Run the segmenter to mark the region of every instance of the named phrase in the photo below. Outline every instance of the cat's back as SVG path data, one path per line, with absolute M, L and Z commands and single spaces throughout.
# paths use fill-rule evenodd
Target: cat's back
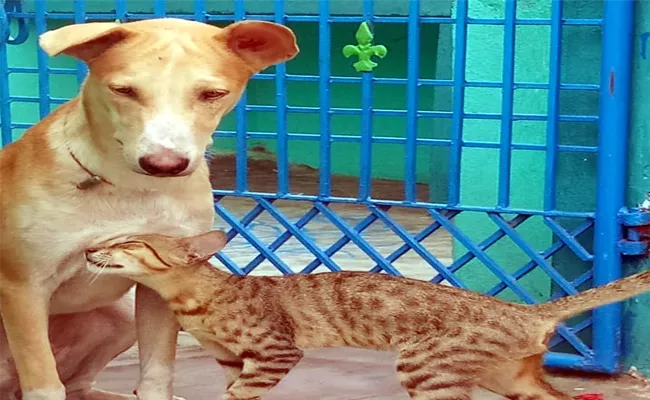
M 424 335 L 438 335 L 449 328 L 448 322 L 458 320 L 453 315 L 472 314 L 472 303 L 480 304 L 481 295 L 459 289 L 406 278 L 398 278 L 383 274 L 355 272 L 339 272 L 289 276 L 277 279 L 282 306 L 295 322 L 299 339 L 304 347 L 349 346 L 389 350 L 396 340 Z

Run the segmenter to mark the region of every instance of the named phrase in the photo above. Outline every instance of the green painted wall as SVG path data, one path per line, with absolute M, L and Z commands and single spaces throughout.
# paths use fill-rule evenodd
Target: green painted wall
M 461 171 L 461 203 L 465 205 L 494 207 L 497 203 L 499 160 L 499 149 L 464 148 L 462 152 Z M 504 26 L 470 25 L 468 31 L 466 81 L 482 81 L 501 82 L 503 78 L 503 52 Z M 548 82 L 550 31 L 548 26 L 520 26 L 516 28 L 515 63 L 515 82 Z M 545 153 L 540 151 L 512 150 L 512 161 L 510 206 L 517 208 L 538 209 L 543 205 Z M 501 113 L 502 90 L 498 88 L 467 88 L 465 98 L 465 113 Z M 528 263 L 529 259 L 509 238 L 504 238 L 485 253 L 510 273 Z M 456 224 L 476 243 L 481 242 L 497 230 L 497 226 L 483 213 L 466 212 L 455 218 Z M 499 120 L 479 120 L 465 119 L 463 139 L 467 141 L 499 142 L 501 129 Z M 514 96 L 514 113 L 546 114 L 547 90 L 517 89 Z M 475 290 L 486 291 L 501 281 L 479 261 L 475 260 L 462 269 L 459 274 Z M 531 218 L 516 230 L 536 251 L 545 250 L 551 243 L 552 236 L 539 218 Z M 516 121 L 513 125 L 513 142 L 521 143 L 544 144 L 546 128 L 544 122 Z M 550 291 L 550 280 L 543 272 L 536 270 L 520 281 L 532 296 L 540 300 L 548 298 Z M 470 1 L 469 16 L 477 18 L 504 18 L 504 1 Z M 550 13 L 550 2 L 518 2 L 518 17 L 548 17 Z M 457 258 L 468 250 L 456 240 L 454 252 Z M 519 300 L 508 288 L 502 295 L 505 299 Z
M 634 206 L 645 198 L 646 192 L 650 191 L 650 114 L 648 106 L 650 102 L 650 43 L 647 38 L 650 37 L 650 2 L 637 2 L 634 65 L 632 114 L 630 162 L 630 176 L 628 196 L 630 206 Z M 645 294 L 627 303 L 625 311 L 624 344 L 627 365 L 635 366 L 643 371 L 646 375 L 650 376 L 650 348 L 647 344 L 650 330 L 650 294 Z M 643 269 L 650 267 L 650 263 L 647 259 L 642 261 L 630 262 L 627 266 L 627 273 L 638 272 Z

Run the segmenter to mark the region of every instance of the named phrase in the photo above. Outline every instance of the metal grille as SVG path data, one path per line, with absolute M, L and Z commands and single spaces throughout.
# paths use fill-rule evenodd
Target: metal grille
M 214 23 L 225 23 L 245 19 L 261 19 L 283 24 L 310 23 L 317 25 L 318 74 L 288 73 L 286 64 L 254 76 L 253 81 L 274 81 L 274 104 L 251 104 L 245 93 L 235 110 L 233 128 L 215 131 L 215 140 L 234 139 L 235 175 L 233 189 L 214 188 L 215 212 L 229 228 L 228 239 L 244 239 L 255 256 L 245 265 L 224 252 L 217 256 L 218 262 L 235 273 L 247 275 L 266 262 L 282 273 L 309 273 L 323 267 L 335 272 L 347 267 L 336 259 L 348 245 L 354 245 L 372 261 L 368 271 L 404 276 L 398 264 L 406 254 L 416 254 L 435 281 L 478 290 L 466 284 L 461 272 L 474 262 L 499 281 L 480 290 L 494 296 L 508 292 L 513 299 L 529 303 L 575 293 L 589 286 L 605 284 L 621 276 L 621 260 L 616 245 L 622 233 L 616 214 L 624 204 L 627 147 L 633 0 L 594 1 L 603 11 L 598 18 L 569 18 L 563 14 L 566 1 L 549 1 L 550 15 L 541 19 L 520 17 L 516 0 L 504 0 L 504 16 L 499 18 L 470 17 L 473 1 L 455 0 L 450 16 L 421 13 L 426 0 L 409 0 L 402 13 L 376 13 L 374 9 L 386 1 L 358 0 L 359 10 L 342 12 L 340 1 L 305 1 L 310 11 L 293 12 L 291 1 L 263 2 L 261 11 L 249 12 L 244 0 L 231 2 L 226 9 L 213 8 L 210 1 L 198 0 L 178 12 L 163 0 L 144 1 L 133 11 L 125 0 L 109 2 L 98 9 L 87 10 L 92 4 L 79 0 L 67 9 L 51 9 L 45 1 L 24 2 L 7 0 L 0 16 L 0 111 L 3 146 L 71 96 L 56 97 L 49 78 L 61 75 L 75 77 L 77 84 L 82 82 L 87 70 L 80 62 L 73 68 L 55 66 L 34 44 L 34 36 L 46 31 L 51 23 L 80 23 L 99 20 L 131 20 L 170 16 Z M 343 23 L 406 24 L 407 40 L 406 77 L 380 77 L 368 72 L 343 77 L 332 73 L 332 31 Z M 617 370 L 620 351 L 621 306 L 612 304 L 560 327 L 546 362 L 549 366 L 608 372 Z M 595 29 L 601 39 L 600 80 L 594 83 L 571 83 L 563 81 L 562 58 L 563 33 L 569 27 Z M 572 153 L 587 154 L 597 161 L 593 207 L 574 210 L 558 203 L 559 157 Z M 471 26 L 491 26 L 503 28 L 501 80 L 472 80 L 467 76 L 468 32 Z M 496 202 L 476 205 L 463 197 L 463 154 L 474 148 L 498 152 Z M 547 82 L 529 82 L 516 80 L 517 29 L 532 26 L 548 27 L 550 34 L 547 63 Z M 513 185 L 513 154 L 520 151 L 543 155 L 543 200 L 539 207 L 512 206 L 511 198 L 519 189 Z M 395 185 L 401 191 L 392 198 L 373 198 L 373 145 L 386 144 L 403 147 L 403 181 Z M 448 77 L 422 78 L 420 69 L 422 44 L 430 39 L 420 35 L 428 24 L 452 31 L 452 74 Z M 418 198 L 417 157 L 420 149 L 442 149 L 448 154 L 445 199 Z M 318 190 L 312 194 L 296 193 L 290 186 L 290 145 L 299 141 L 318 143 Z M 275 191 L 250 190 L 248 162 L 252 139 L 275 141 L 277 187 Z M 335 195 L 332 186 L 332 163 L 338 155 L 333 146 L 338 143 L 353 143 L 359 149 L 358 188 L 356 195 Z M 501 102 L 500 112 L 468 112 L 465 97 L 472 88 L 500 90 Z M 563 113 L 560 101 L 562 93 L 595 93 L 599 98 L 598 113 Z M 561 123 L 598 125 L 597 142 L 590 144 L 571 144 L 560 140 Z M 318 106 L 292 105 L 287 96 L 287 85 L 292 82 L 308 82 L 318 88 Z M 548 94 L 544 112 L 518 112 L 514 107 L 516 94 L 526 90 L 544 90 Z M 406 102 L 401 109 L 375 107 L 372 92 L 383 85 L 406 91 Z M 433 110 L 423 107 L 418 93 L 430 87 L 452 90 L 450 110 Z M 544 124 L 545 141 L 530 144 L 515 138 L 513 125 L 520 121 Z M 450 233 L 456 251 L 452 260 L 446 262 L 429 247 L 426 240 L 442 230 Z M 359 107 L 332 106 L 331 86 L 339 84 L 351 85 L 360 94 Z M 496 140 L 475 140 L 464 135 L 467 121 L 490 121 L 498 123 Z M 553 239 L 540 249 L 528 241 L 518 228 L 535 218 Z M 378 225 L 399 239 L 400 245 L 386 252 L 375 246 L 365 233 Z M 377 117 L 400 117 L 404 123 L 404 137 L 380 135 L 373 123 Z M 489 252 L 507 240 L 529 260 L 522 265 L 511 265 Z M 296 114 L 317 115 L 318 133 L 292 132 L 287 119 Z M 307 227 L 317 219 L 332 225 L 341 234 L 332 242 L 324 246 Z M 38 79 L 37 95 L 12 94 L 11 78 L 20 74 Z M 290 240 L 305 248 L 312 257 L 303 264 L 283 261 L 281 250 Z M 456 222 L 466 214 L 489 219 L 495 228 L 490 234 L 477 238 L 470 225 Z M 356 116 L 359 120 L 359 134 L 338 134 L 331 120 L 339 116 Z M 256 112 L 275 116 L 275 130 L 264 131 L 249 129 L 249 114 Z M 442 138 L 422 137 L 420 123 L 425 120 L 448 121 Z M 35 65 L 14 65 L 8 47 L 25 47 L 36 56 Z M 523 282 L 535 272 L 549 281 L 549 292 L 537 297 Z M 424 223 L 417 229 L 408 229 L 397 220 L 403 209 L 416 210 Z M 271 240 L 263 240 L 254 228 L 265 214 L 277 231 Z M 12 121 L 13 106 L 34 105 L 34 121 Z M 583 269 L 558 268 L 553 258 L 563 253 L 571 255 Z M 247 199 L 251 209 L 242 216 L 229 210 L 228 199 Z M 287 201 L 306 203 L 303 213 L 289 217 L 278 204 Z M 338 205 L 356 205 L 354 219 L 341 214 Z

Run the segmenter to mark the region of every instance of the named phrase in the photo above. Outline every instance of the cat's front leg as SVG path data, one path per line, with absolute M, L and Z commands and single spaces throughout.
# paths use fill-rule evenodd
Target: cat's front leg
M 303 356 L 302 350 L 290 344 L 277 343 L 264 349 L 260 352 L 250 351 L 244 351 L 241 355 L 243 362 L 243 368 L 241 374 L 230 387 L 221 400 L 256 400 L 276 386 L 299 361 Z

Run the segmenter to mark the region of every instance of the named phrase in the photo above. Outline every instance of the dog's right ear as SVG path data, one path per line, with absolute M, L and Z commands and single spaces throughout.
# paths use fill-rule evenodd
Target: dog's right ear
M 117 23 L 107 22 L 97 22 L 93 23 L 78 24 L 66 26 L 58 29 L 46 32 L 39 37 L 39 45 L 48 55 L 53 56 L 61 54 L 66 54 L 88 63 L 90 62 L 109 48 L 119 42 L 135 34 Z

